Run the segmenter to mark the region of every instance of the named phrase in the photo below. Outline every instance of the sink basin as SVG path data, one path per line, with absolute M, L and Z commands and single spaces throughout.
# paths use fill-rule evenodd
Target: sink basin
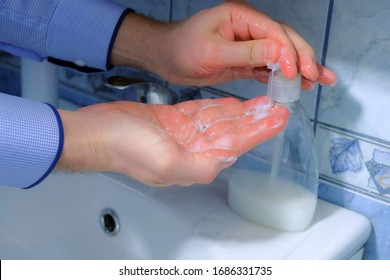
M 122 175 L 101 173 L 81 174 L 59 174 L 51 174 L 44 182 L 32 189 L 24 190 L 0 186 L 0 259 L 347 259 L 354 255 L 368 239 L 371 229 L 370 223 L 365 217 L 344 208 L 319 200 L 312 226 L 306 231 L 295 233 L 277 231 L 254 224 L 236 214 L 229 207 L 227 201 L 227 179 L 223 174 L 212 183 L 206 186 L 155 188 L 145 186 Z

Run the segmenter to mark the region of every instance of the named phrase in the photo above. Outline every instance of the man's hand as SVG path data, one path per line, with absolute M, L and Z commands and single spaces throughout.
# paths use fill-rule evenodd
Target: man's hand
M 61 111 L 65 134 L 64 149 L 56 169 L 79 171 L 110 171 L 123 173 L 147 185 L 160 186 L 175 184 L 186 186 L 196 183 L 210 183 L 221 170 L 232 165 L 240 155 L 274 136 L 285 128 L 289 113 L 287 109 L 282 106 L 273 105 L 267 97 L 260 97 L 243 102 L 232 98 L 195 100 L 173 105 L 148 105 L 130 102 L 105 103 L 86 107 L 75 112 Z
M 272 19 L 241 1 L 228 1 L 218 6 L 202 11 L 183 21 L 170 23 L 158 22 L 137 14 L 129 14 L 119 30 L 112 53 L 111 62 L 115 65 L 121 65 L 134 66 L 154 73 L 171 82 L 184 85 L 210 85 L 240 79 L 252 78 L 263 82 L 267 80 L 267 65 L 278 62 L 283 73 L 289 79 L 295 78 L 299 71 L 303 77 L 302 89 L 311 89 L 316 81 L 327 86 L 336 83 L 336 75 L 330 70 L 316 63 L 314 50 L 300 35 L 291 28 Z

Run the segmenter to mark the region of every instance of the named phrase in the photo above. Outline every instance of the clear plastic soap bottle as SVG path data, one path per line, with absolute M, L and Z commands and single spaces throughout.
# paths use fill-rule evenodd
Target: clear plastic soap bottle
M 318 165 L 315 150 L 312 126 L 299 102 L 301 91 L 301 76 L 294 80 L 287 80 L 279 70 L 270 74 L 267 92 L 268 96 L 274 101 L 276 106 L 282 105 L 288 108 L 290 112 L 290 117 L 286 129 L 278 135 L 255 149 L 260 158 L 255 165 L 240 167 L 234 171 L 229 181 L 228 201 L 232 209 L 242 216 L 254 222 L 270 228 L 286 231 L 302 231 L 309 227 L 312 221 L 316 207 L 318 190 Z

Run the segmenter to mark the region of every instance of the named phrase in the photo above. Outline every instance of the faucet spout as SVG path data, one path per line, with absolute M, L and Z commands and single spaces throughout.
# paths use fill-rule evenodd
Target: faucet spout
M 175 104 L 177 101 L 177 94 L 168 88 L 156 83 L 150 82 L 147 85 L 148 89 L 146 93 L 146 103 L 151 104 Z
M 155 82 L 139 81 L 132 79 L 120 76 L 113 76 L 105 79 L 103 84 L 109 88 L 121 91 L 127 90 L 128 94 L 135 94 L 143 97 L 144 103 L 151 104 L 174 104 L 177 102 L 178 98 L 177 94 L 172 90 L 167 87 Z

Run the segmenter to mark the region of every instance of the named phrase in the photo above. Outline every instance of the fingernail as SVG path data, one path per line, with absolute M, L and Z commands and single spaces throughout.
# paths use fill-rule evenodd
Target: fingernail
M 316 81 L 318 79 L 319 75 L 319 73 L 316 62 L 315 61 L 312 57 L 307 56 L 307 57 L 301 59 L 300 62 L 301 63 L 300 66 L 301 73 L 308 79 L 312 81 Z

